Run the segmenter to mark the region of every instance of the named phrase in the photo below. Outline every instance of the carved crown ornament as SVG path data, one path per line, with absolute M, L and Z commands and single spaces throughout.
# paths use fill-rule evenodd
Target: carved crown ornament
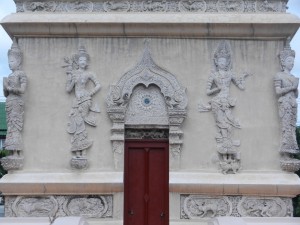
M 113 123 L 111 140 L 113 145 L 113 151 L 115 155 L 115 167 L 120 168 L 120 163 L 124 160 L 116 158 L 123 157 L 125 125 L 139 124 L 142 125 L 162 125 L 170 127 L 169 134 L 170 150 L 174 157 L 178 159 L 183 140 L 182 139 L 183 133 L 179 128 L 181 124 L 186 116 L 188 99 L 187 100 L 186 89 L 181 86 L 174 75 L 158 66 L 153 60 L 149 48 L 147 41 L 145 47 L 141 60 L 129 71 L 125 73 L 115 85 L 111 85 L 106 101 L 108 114 Z M 157 112 L 163 112 L 160 119 L 149 121 L 149 118 L 156 118 Z M 134 118 L 131 115 L 141 115 Z
M 176 0 L 172 1 L 160 0 L 144 0 L 140 1 L 132 0 L 122 0 L 118 1 L 114 0 L 62 0 L 50 0 L 46 1 L 38 0 L 15 0 L 17 9 L 17 12 L 92 12 L 98 12 L 102 13 L 111 12 L 161 12 L 204 13 L 217 12 L 222 13 L 243 12 L 247 13 L 249 12 L 253 13 L 268 12 L 279 13 L 286 12 L 287 6 L 287 0 Z

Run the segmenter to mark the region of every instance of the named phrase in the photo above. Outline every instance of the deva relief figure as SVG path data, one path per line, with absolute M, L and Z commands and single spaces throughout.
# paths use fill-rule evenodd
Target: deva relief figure
M 10 155 L 1 159 L 2 166 L 7 170 L 11 170 L 20 169 L 23 165 L 23 158 L 22 153 L 23 147 L 22 136 L 24 109 L 24 101 L 22 96 L 25 92 L 27 84 L 27 77 L 24 71 L 21 70 L 21 66 L 23 57 L 20 49 L 15 38 L 11 47 L 11 48 L 8 52 L 8 56 L 9 68 L 13 71 L 9 76 L 4 78 L 3 83 L 3 87 L 4 95 L 6 98 L 6 110 L 7 130 L 7 134 L 5 142 L 5 149 L 10 152 Z
M 86 150 L 92 145 L 93 141 L 88 138 L 88 134 L 86 128 L 86 124 L 94 127 L 97 125 L 95 115 L 95 113 L 99 113 L 100 111 L 98 106 L 93 104 L 92 98 L 100 89 L 100 84 L 96 78 L 96 75 L 93 73 L 88 71 L 88 65 L 90 58 L 89 54 L 86 51 L 84 46 L 80 46 L 78 53 L 74 55 L 70 58 L 65 58 L 66 66 L 67 69 L 66 74 L 67 74 L 66 91 L 69 93 L 73 93 L 73 89 L 74 91 L 75 97 L 73 102 L 71 111 L 69 115 L 69 121 L 67 131 L 72 135 L 71 142 L 71 151 L 74 155 L 71 161 L 71 167 L 79 169 L 86 168 L 88 164 L 86 154 Z M 93 87 L 89 88 L 90 87 L 89 83 L 92 83 Z
M 299 78 L 297 78 L 290 73 L 294 65 L 295 53 L 290 47 L 289 42 L 291 40 L 287 39 L 287 44 L 283 51 L 280 52 L 280 62 L 282 71 L 276 74 L 274 79 L 275 91 L 278 97 L 279 115 L 281 122 L 281 147 L 280 145 L 281 160 L 280 161 L 282 169 L 290 172 L 294 172 L 300 170 L 300 160 L 294 158 L 294 154 L 295 155 L 300 153 L 297 143 L 295 129 L 296 131 L 297 113 L 297 103 Z
M 236 104 L 236 99 L 230 96 L 230 89 L 231 83 L 235 84 L 239 89 L 244 90 L 245 88 L 245 78 L 250 75 L 246 72 L 240 77 L 236 77 L 232 69 L 231 49 L 228 41 L 221 41 L 214 55 L 213 64 L 213 70 L 208 79 L 206 92 L 208 96 L 213 96 L 206 107 L 200 103 L 199 108 L 200 112 L 212 111 L 214 116 L 217 128 L 216 140 L 219 159 L 219 164 L 220 168 L 224 174 L 231 173 L 236 173 L 240 168 L 240 160 L 239 153 L 236 148 L 240 145 L 240 140 L 233 140 L 233 130 L 241 128 L 239 121 L 233 116 L 232 111 Z

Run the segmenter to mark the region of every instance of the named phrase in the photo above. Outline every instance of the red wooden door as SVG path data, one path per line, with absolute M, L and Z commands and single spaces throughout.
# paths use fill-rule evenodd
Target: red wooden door
M 134 140 L 127 140 L 125 143 L 125 173 L 124 182 L 125 186 L 124 193 L 125 194 L 124 201 L 125 201 L 124 208 L 124 225 L 169 225 L 169 164 L 168 141 L 148 141 L 142 140 L 138 141 Z

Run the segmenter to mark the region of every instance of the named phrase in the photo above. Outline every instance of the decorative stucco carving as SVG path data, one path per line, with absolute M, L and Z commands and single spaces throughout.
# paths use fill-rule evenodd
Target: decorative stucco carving
M 89 1 L 84 1 L 80 0 L 82 1 L 75 1 L 67 2 L 66 5 L 66 10 L 70 12 L 92 12 L 93 10 L 93 3 Z
M 274 79 L 275 91 L 278 97 L 279 115 L 281 122 L 281 144 L 280 148 L 281 160 L 280 159 L 281 168 L 286 171 L 293 172 L 300 170 L 300 160 L 294 158 L 294 156 L 300 153 L 297 143 L 295 129 L 296 131 L 297 113 L 297 103 L 299 79 L 290 73 L 294 65 L 295 53 L 291 48 L 289 42 L 291 41 L 287 39 L 287 44 L 284 49 L 284 50 L 280 52 L 280 62 L 282 70 L 281 72 L 277 73 Z
M 124 141 L 124 124 L 138 124 L 165 125 L 169 125 L 170 129 L 170 149 L 177 161 L 180 154 L 180 150 L 183 142 L 182 139 L 183 134 L 180 127 L 186 115 L 187 100 L 187 96 L 185 92 L 185 88 L 181 87 L 174 75 L 168 72 L 156 65 L 151 56 L 148 46 L 146 45 L 142 58 L 135 67 L 122 76 L 116 85 L 111 85 L 106 101 L 107 105 L 107 111 L 113 123 L 111 141 L 112 139 L 113 150 L 115 157 L 115 163 L 122 161 Z M 115 165 L 116 169 L 121 166 Z M 122 157 L 117 160 L 116 157 Z
M 167 1 L 165 0 L 145 0 L 147 1 L 143 1 L 143 10 L 149 12 L 166 12 L 167 10 Z
M 255 197 L 243 197 L 239 203 L 238 206 L 238 211 L 242 217 L 281 217 L 290 216 L 292 215 L 288 215 L 288 209 L 287 205 L 281 198 L 277 197 L 261 197 L 263 198 Z
M 205 12 L 206 10 L 206 2 L 203 0 L 183 0 L 179 1 L 179 10 L 185 12 Z
M 151 85 L 147 88 L 143 85 L 139 85 L 135 87 L 127 107 L 125 118 L 125 124 L 137 125 L 141 124 L 145 125 L 150 124 L 154 124 L 169 125 L 169 119 L 167 105 L 166 105 L 164 97 L 157 86 Z
M 49 196 L 51 197 L 17 197 L 12 206 L 12 210 L 16 217 L 39 217 L 48 216 L 53 217 L 56 213 L 58 210 L 58 204 L 56 200 L 53 196 Z
M 129 11 L 130 7 L 130 3 L 127 1 L 110 1 L 112 2 L 106 1 L 108 2 L 105 2 L 103 6 L 105 11 L 108 12 L 112 11 L 117 12 L 125 12 Z
M 125 138 L 128 139 L 168 139 L 169 137 L 169 131 L 165 129 L 126 129 L 125 134 Z
M 169 1 L 165 0 L 161 1 L 157 0 L 151 0 L 135 1 L 137 0 L 119 1 L 113 0 L 109 1 L 103 0 L 99 1 L 93 0 L 94 1 L 81 0 L 79 1 L 69 0 L 52 1 L 44 2 L 46 1 L 22 0 L 16 0 L 17 12 L 191 12 L 195 13 L 216 12 L 224 13 L 235 12 L 253 12 L 251 13 L 270 12 L 277 13 L 286 12 L 286 8 L 287 0 L 179 0 Z
M 219 0 L 217 4 L 218 13 L 219 12 L 243 12 L 244 10 L 244 1 L 242 0 Z
M 94 195 L 90 196 L 19 196 L 15 196 L 5 197 L 5 217 L 48 217 L 81 216 L 87 218 L 112 218 L 113 214 L 113 195 Z
M 240 89 L 245 90 L 245 78 L 251 74 L 245 73 L 240 77 L 236 77 L 232 70 L 231 51 L 229 42 L 222 40 L 214 54 L 213 65 L 214 69 L 209 78 L 207 84 L 207 90 L 206 88 L 207 95 L 213 95 L 213 99 L 209 101 L 207 105 L 199 104 L 199 111 L 202 112 L 212 111 L 214 116 L 217 128 L 216 140 L 217 144 L 217 151 L 219 155 L 219 167 L 224 174 L 233 173 L 237 173 L 241 167 L 240 162 L 240 152 L 237 150 L 240 145 L 240 141 L 233 138 L 233 129 L 241 129 L 239 121 L 233 117 L 232 111 L 236 103 L 236 99 L 230 96 L 230 87 L 232 82 Z
M 220 196 L 222 197 L 215 196 L 217 197 L 212 197 L 197 195 L 181 195 L 181 202 L 182 200 L 181 209 L 181 219 L 198 219 L 206 217 L 212 217 L 227 216 L 231 215 L 232 205 L 228 199 L 229 198 Z
M 247 12 L 255 12 L 256 10 L 256 0 L 245 0 L 244 7 L 245 7 L 244 11 Z
M 281 10 L 281 4 L 278 4 L 278 1 L 274 0 L 261 0 L 263 1 L 258 1 L 257 4 L 257 10 L 263 12 L 280 12 Z
M 97 124 L 95 114 L 100 112 L 99 108 L 97 104 L 93 104 L 92 98 L 100 89 L 100 84 L 96 77 L 94 73 L 87 71 L 87 67 L 90 58 L 83 45 L 79 47 L 79 52 L 71 57 L 67 57 L 64 59 L 66 64 L 67 71 L 66 72 L 67 76 L 66 89 L 68 93 L 72 93 L 73 89 L 75 89 L 75 98 L 73 102 L 71 111 L 69 115 L 69 122 L 67 128 L 67 132 L 72 135 L 71 142 L 71 152 L 74 153 L 74 157 L 71 160 L 71 167 L 78 169 L 86 168 L 88 164 L 86 156 L 86 150 L 92 146 L 93 141 L 88 139 L 88 134 L 86 128 L 86 124 L 94 127 L 98 125 Z M 91 90 L 86 86 L 91 82 L 94 86 L 92 90 Z
M 25 12 L 31 12 L 29 11 L 36 12 L 43 12 L 41 11 L 48 12 L 54 12 L 56 8 L 57 4 L 55 1 L 51 1 L 45 2 L 38 1 L 34 2 L 24 2 L 23 7 Z
M 216 217 L 224 216 L 239 217 L 291 217 L 293 214 L 292 198 L 270 197 L 244 196 L 213 196 L 195 195 L 191 195 L 181 194 L 180 199 L 181 219 L 196 219 Z
M 2 165 L 4 169 L 9 170 L 15 170 L 20 169 L 23 165 L 23 157 L 22 153 L 23 149 L 22 134 L 24 119 L 24 109 L 25 103 L 22 96 L 25 92 L 27 85 L 27 77 L 24 71 L 21 70 L 21 66 L 23 57 L 20 49 L 15 38 L 11 47 L 11 48 L 8 52 L 8 58 L 9 66 L 12 72 L 8 77 L 4 77 L 3 82 L 3 91 L 6 98 L 5 110 L 6 110 L 7 133 L 5 143 L 5 149 L 10 152 L 8 156 L 5 157 L 0 160 Z
M 110 211 L 109 214 L 112 214 L 112 209 L 111 211 L 112 206 L 108 204 L 105 197 L 101 196 L 90 196 L 86 197 L 82 196 L 84 197 L 72 197 L 65 201 L 63 207 L 64 210 L 68 216 L 77 216 L 79 215 L 88 218 L 100 218 L 107 214 L 110 207 Z M 112 204 L 111 198 L 110 198 L 108 203 Z

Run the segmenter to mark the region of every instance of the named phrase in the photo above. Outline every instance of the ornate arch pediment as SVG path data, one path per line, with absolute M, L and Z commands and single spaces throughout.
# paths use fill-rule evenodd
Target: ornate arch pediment
M 111 140 L 112 142 L 116 169 L 122 169 L 123 161 L 125 118 L 126 112 L 131 98 L 135 88 L 138 86 L 143 85 L 147 88 L 151 85 L 157 86 L 163 96 L 165 104 L 167 107 L 169 131 L 169 136 L 170 150 L 172 157 L 170 161 L 173 169 L 179 167 L 180 157 L 180 153 L 183 141 L 182 137 L 183 133 L 180 128 L 180 126 L 186 116 L 188 99 L 187 100 L 186 89 L 181 86 L 174 75 L 160 67 L 155 63 L 151 56 L 148 45 L 146 44 L 141 60 L 130 70 L 124 74 L 116 84 L 111 86 L 106 100 L 107 106 L 107 111 L 113 123 Z M 153 125 L 160 125 L 159 123 Z
M 108 108 L 113 107 L 123 107 L 127 105 L 130 98 L 132 94 L 133 90 L 137 85 L 142 84 L 147 87 L 152 84 L 153 84 L 159 87 L 164 97 L 169 110 L 172 109 L 186 110 L 187 104 L 187 98 L 185 90 L 179 83 L 174 75 L 156 65 L 152 58 L 148 47 L 146 46 L 142 58 L 135 67 L 123 75 L 116 85 L 111 85 L 110 92 L 107 99 L 107 104 Z

